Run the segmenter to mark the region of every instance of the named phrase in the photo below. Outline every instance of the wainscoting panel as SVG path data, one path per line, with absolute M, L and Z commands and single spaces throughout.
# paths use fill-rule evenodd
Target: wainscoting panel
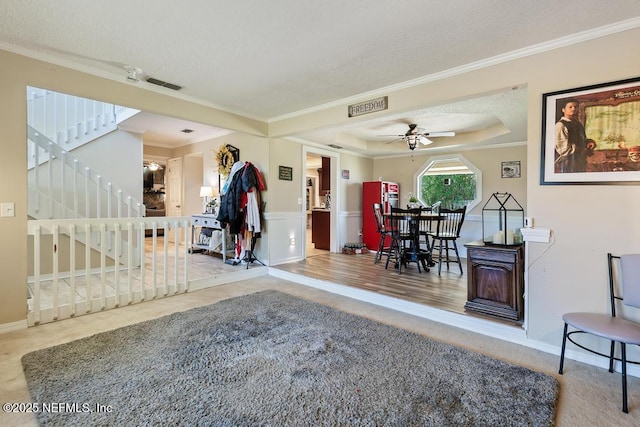
M 362 229 L 362 211 L 347 211 L 339 213 L 338 218 L 339 224 L 340 248 L 346 243 L 358 243 L 362 241 L 361 231 Z
M 269 265 L 276 265 L 288 262 L 302 260 L 303 258 L 306 228 L 306 216 L 300 212 L 279 212 L 275 213 L 266 213 L 265 216 L 268 233 Z

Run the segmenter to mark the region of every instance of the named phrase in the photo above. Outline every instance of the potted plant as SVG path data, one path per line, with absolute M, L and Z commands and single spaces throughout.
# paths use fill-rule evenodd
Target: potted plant
M 408 196 L 408 204 L 410 208 L 419 208 L 420 206 L 420 202 L 418 198 L 412 193 L 409 193 Z

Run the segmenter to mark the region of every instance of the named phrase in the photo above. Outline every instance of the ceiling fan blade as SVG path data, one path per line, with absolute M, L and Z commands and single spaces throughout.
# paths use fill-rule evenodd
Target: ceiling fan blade
M 423 136 L 428 137 L 451 137 L 455 136 L 455 132 L 427 132 L 423 134 Z
M 400 141 L 402 141 L 404 138 L 404 136 L 401 136 L 401 137 L 385 143 L 385 144 L 389 144 L 394 143 Z

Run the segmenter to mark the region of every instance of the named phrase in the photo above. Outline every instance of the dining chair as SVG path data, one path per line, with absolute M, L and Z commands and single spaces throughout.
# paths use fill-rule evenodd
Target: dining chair
M 429 233 L 435 233 L 436 229 L 436 221 L 432 216 L 435 212 L 431 206 L 421 207 L 421 220 L 419 229 L 420 237 L 425 239 L 420 243 L 424 243 L 424 244 L 428 251 L 431 245 L 429 238 Z
M 377 264 L 380 260 L 383 254 L 388 254 L 389 250 L 389 246 L 386 246 L 386 243 L 389 239 L 390 234 L 383 214 L 381 204 L 377 203 L 373 203 L 373 211 L 376 223 L 378 233 L 380 234 L 380 238 L 374 260 L 374 264 Z
M 640 361 L 627 360 L 626 344 L 640 345 L 640 323 L 626 319 L 618 315 L 616 306 L 620 304 L 630 307 L 640 308 L 640 254 L 624 255 L 618 256 L 608 253 L 609 297 L 610 313 L 572 312 L 563 314 L 564 328 L 559 369 L 559 374 L 563 374 L 566 340 L 585 350 L 609 359 L 609 372 L 614 373 L 614 361 L 621 362 L 622 388 L 622 411 L 628 414 L 627 391 L 627 363 L 640 364 Z M 583 343 L 576 342 L 576 338 L 571 337 L 576 334 L 588 334 L 602 338 L 610 342 L 609 354 L 604 354 Z M 620 344 L 620 357 L 615 356 L 615 346 L 616 342 Z
M 411 262 L 416 262 L 419 272 L 421 272 L 420 263 L 424 261 L 420 256 L 419 247 L 417 247 L 419 236 L 418 228 L 420 220 L 420 209 L 411 209 L 391 208 L 391 213 L 388 217 L 391 242 L 386 261 L 385 269 L 387 269 L 390 261 L 393 257 L 395 267 L 400 275 L 403 266 Z
M 446 262 L 448 271 L 450 262 L 454 262 L 450 258 L 449 251 L 454 250 L 456 258 L 454 261 L 458 263 L 460 270 L 460 274 L 463 274 L 462 264 L 460 259 L 456 241 L 459 237 L 466 213 L 466 205 L 462 208 L 456 209 L 449 209 L 441 208 L 439 211 L 439 219 L 437 220 L 435 232 L 427 233 L 431 240 L 431 245 L 430 250 L 433 255 L 437 244 L 438 249 L 438 274 L 440 275 L 443 261 Z M 443 259 L 443 250 L 446 252 Z

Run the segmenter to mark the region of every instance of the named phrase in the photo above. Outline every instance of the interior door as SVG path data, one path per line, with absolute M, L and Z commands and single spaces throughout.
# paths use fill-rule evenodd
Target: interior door
M 182 216 L 183 206 L 182 200 L 183 198 L 183 176 L 182 178 L 183 163 L 181 157 L 167 160 L 167 195 L 168 199 L 167 206 L 167 216 Z M 184 242 L 184 237 L 181 231 L 180 235 L 176 237 L 175 232 L 169 232 L 167 237 L 170 242 Z
M 168 196 L 168 211 L 167 216 L 182 216 L 182 158 L 175 158 L 173 159 L 169 159 L 167 165 L 167 178 L 168 186 L 167 190 Z

